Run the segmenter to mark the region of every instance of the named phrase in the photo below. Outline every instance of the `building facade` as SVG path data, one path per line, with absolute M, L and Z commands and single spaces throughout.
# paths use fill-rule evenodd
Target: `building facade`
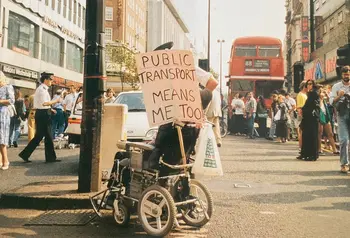
M 145 52 L 146 48 L 147 34 L 146 36 L 147 13 L 147 0 L 106 0 L 105 3 L 106 6 L 105 11 L 105 35 L 106 43 L 120 41 L 126 44 L 131 48 L 141 52 Z
M 289 84 L 297 87 L 300 82 L 304 80 L 312 79 L 317 81 L 317 83 L 332 84 L 338 80 L 336 71 L 337 49 L 343 45 L 349 43 L 348 34 L 350 27 L 349 6 L 350 0 L 314 0 L 310 7 L 310 0 L 286 0 L 286 9 L 287 13 L 285 21 L 287 30 L 285 40 L 285 52 L 287 79 Z M 313 7 L 314 17 L 314 30 L 310 26 L 310 8 Z M 315 51 L 311 53 L 311 32 L 314 32 L 315 39 L 314 46 Z
M 13 86 L 21 88 L 23 94 L 28 94 L 33 92 L 36 87 L 36 83 L 42 72 L 47 71 L 54 73 L 53 89 L 60 87 L 66 87 L 70 85 L 82 85 L 83 79 L 83 55 L 85 31 L 85 0 L 0 0 L 0 68 L 7 76 Z
M 337 69 L 337 49 L 348 43 L 349 43 L 349 31 L 350 27 L 349 6 L 350 0 L 314 0 L 315 23 L 316 45 L 316 50 L 312 55 L 311 62 L 305 64 L 305 79 L 311 79 L 315 80 L 319 83 L 326 84 L 333 84 L 339 80 L 337 76 L 336 67 Z
M 188 29 L 171 0 L 148 0 L 148 20 L 147 35 L 148 33 L 147 42 L 147 51 L 151 51 L 156 48 L 160 45 L 170 41 L 174 41 L 174 45 L 173 49 L 184 49 L 191 50 L 191 44 L 189 39 L 187 35 L 190 31 Z

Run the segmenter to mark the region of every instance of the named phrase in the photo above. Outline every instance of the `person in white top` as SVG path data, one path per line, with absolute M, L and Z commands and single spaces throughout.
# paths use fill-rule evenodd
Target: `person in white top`
M 221 98 L 220 93 L 216 90 L 214 90 L 212 96 L 213 94 L 211 102 L 207 110 L 206 115 L 209 121 L 211 122 L 216 126 L 213 128 L 216 140 L 217 146 L 220 147 L 221 147 L 222 143 L 222 140 L 220 132 L 220 117 L 222 117 L 221 104 Z
M 73 85 L 72 84 L 69 88 L 70 92 L 64 99 L 62 105 L 63 103 L 65 118 L 65 126 L 64 131 L 67 129 L 68 125 L 68 120 L 72 112 L 74 105 L 74 103 L 77 97 L 76 87 Z
M 36 90 L 34 97 L 34 107 L 36 110 L 35 118 L 36 130 L 34 138 L 30 141 L 26 147 L 20 152 L 19 157 L 23 159 L 26 162 L 31 162 L 29 159 L 31 155 L 44 137 L 45 137 L 45 159 L 47 163 L 52 162 L 57 162 L 61 161 L 57 159 L 52 138 L 52 127 L 51 116 L 52 110 L 50 106 L 62 101 L 60 97 L 55 100 L 51 100 L 48 90 L 52 83 L 52 79 L 53 73 L 42 73 L 40 78 L 41 84 Z
M 244 96 L 240 94 L 238 94 L 237 99 L 234 99 L 231 104 L 232 108 L 234 111 L 234 121 L 233 130 L 235 135 L 239 135 L 244 134 L 244 130 L 245 126 L 244 121 L 245 105 L 244 100 Z

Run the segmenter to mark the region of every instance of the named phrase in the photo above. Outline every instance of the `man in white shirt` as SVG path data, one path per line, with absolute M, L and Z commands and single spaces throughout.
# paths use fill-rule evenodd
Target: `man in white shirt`
M 211 122 L 216 126 L 213 128 L 216 140 L 217 146 L 220 147 L 221 147 L 222 143 L 222 140 L 220 132 L 220 117 L 222 117 L 221 104 L 221 100 L 220 93 L 216 90 L 213 91 L 213 96 L 210 104 L 207 110 L 206 115 L 209 121 Z
M 74 105 L 74 103 L 77 97 L 76 87 L 73 85 L 71 85 L 69 89 L 70 89 L 70 94 L 67 95 L 64 99 L 62 104 L 63 104 L 65 115 L 65 125 L 64 132 L 68 126 L 68 120 L 72 112 Z
M 36 130 L 34 138 L 33 138 L 19 155 L 25 162 L 31 162 L 29 159 L 31 155 L 44 137 L 45 137 L 45 159 L 47 163 L 53 162 L 57 162 L 61 161 L 57 159 L 52 138 L 51 105 L 55 104 L 61 101 L 60 98 L 51 101 L 51 98 L 48 90 L 52 83 L 52 78 L 53 74 L 44 72 L 41 75 L 40 79 L 41 85 L 36 89 L 34 97 L 34 108 L 36 109 L 35 118 Z

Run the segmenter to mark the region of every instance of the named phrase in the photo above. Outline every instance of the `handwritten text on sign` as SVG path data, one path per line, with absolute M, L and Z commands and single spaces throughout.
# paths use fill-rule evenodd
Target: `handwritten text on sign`
M 144 95 L 144 99 L 150 125 L 153 126 L 158 126 L 177 120 L 192 122 L 202 122 L 203 118 L 203 114 L 202 110 L 198 84 L 195 73 L 195 69 L 193 57 L 191 51 L 173 51 L 168 50 L 164 51 L 158 51 L 139 54 L 136 59 L 140 83 Z

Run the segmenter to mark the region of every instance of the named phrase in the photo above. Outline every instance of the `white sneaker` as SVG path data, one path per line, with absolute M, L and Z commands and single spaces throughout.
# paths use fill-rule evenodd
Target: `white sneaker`
M 9 168 L 9 164 L 11 163 L 6 164 L 8 165 L 2 165 L 1 169 L 4 170 L 8 170 Z

